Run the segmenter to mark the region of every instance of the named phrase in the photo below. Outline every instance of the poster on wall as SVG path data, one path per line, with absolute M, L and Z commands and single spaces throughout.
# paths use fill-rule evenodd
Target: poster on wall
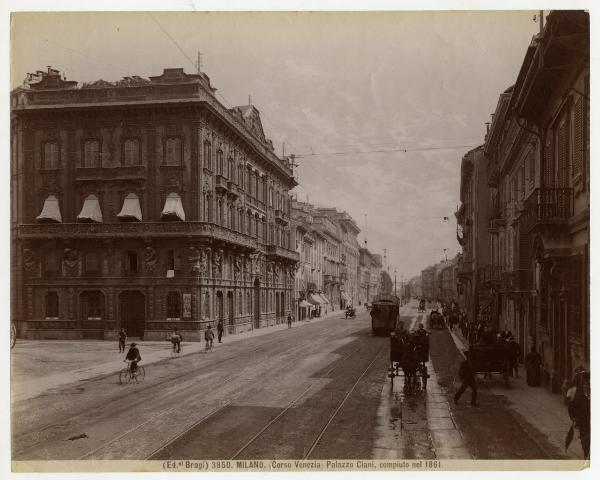
M 191 295 L 190 293 L 186 293 L 184 294 L 183 295 L 183 318 L 190 318 L 191 316 Z

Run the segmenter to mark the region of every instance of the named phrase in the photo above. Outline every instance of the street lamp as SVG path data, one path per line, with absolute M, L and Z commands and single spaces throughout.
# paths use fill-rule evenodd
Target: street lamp
M 394 271 L 394 295 L 397 296 L 396 285 L 396 278 L 397 272 L 395 268 Z

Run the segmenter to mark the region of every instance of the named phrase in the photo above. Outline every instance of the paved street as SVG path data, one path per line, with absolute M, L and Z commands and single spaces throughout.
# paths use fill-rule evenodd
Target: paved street
M 46 390 L 38 396 L 13 403 L 13 459 L 177 459 L 422 458 L 495 458 L 508 459 L 563 458 L 562 453 L 489 387 L 481 387 L 479 409 L 470 408 L 466 397 L 458 407 L 448 401 L 447 389 L 453 389 L 453 378 L 461 357 L 447 329 L 431 333 L 431 377 L 427 392 L 404 397 L 401 378 L 395 379 L 393 388 L 387 376 L 388 339 L 370 335 L 370 319 L 363 310 L 357 318 L 347 320 L 340 314 L 293 329 L 283 329 L 225 344 L 209 354 L 199 353 L 146 365 L 146 380 L 139 384 L 119 385 L 116 372 Z M 402 320 L 413 325 L 422 319 L 412 304 L 402 310 Z

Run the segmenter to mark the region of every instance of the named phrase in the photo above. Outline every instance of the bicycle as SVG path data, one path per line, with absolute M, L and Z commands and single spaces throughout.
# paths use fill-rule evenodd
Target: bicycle
M 205 353 L 208 353 L 213 351 L 214 349 L 213 342 L 211 341 L 206 341 L 205 344 Z
M 127 367 L 123 369 L 119 372 L 119 384 L 131 383 L 134 379 L 136 383 L 144 380 L 145 376 L 145 372 L 144 367 L 138 364 L 134 373 L 131 372 L 131 361 L 127 361 Z

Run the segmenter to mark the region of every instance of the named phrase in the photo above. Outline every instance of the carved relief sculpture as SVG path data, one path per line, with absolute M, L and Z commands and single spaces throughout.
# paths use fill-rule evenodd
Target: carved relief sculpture
M 202 276 L 206 276 L 208 272 L 208 253 L 205 249 L 200 252 L 200 273 Z
M 38 259 L 36 253 L 32 250 L 28 248 L 23 248 L 23 259 L 24 265 L 26 272 L 31 273 L 36 273 L 38 266 Z
M 77 275 L 78 271 L 78 255 L 76 251 L 69 248 L 65 248 L 63 252 L 63 263 L 66 269 L 67 275 Z
M 239 277 L 242 267 L 241 259 L 237 256 L 235 256 L 234 259 L 233 263 L 234 277 L 236 279 Z
M 221 253 L 219 250 L 215 250 L 213 254 L 213 272 L 214 276 L 221 276 L 222 272 L 222 258 Z
M 188 260 L 192 274 L 198 276 L 201 274 L 201 253 L 197 247 L 191 246 L 189 248 L 189 252 Z
M 157 262 L 157 255 L 155 250 L 151 246 L 146 246 L 144 253 L 144 261 L 145 269 L 148 274 L 154 274 L 156 270 Z

